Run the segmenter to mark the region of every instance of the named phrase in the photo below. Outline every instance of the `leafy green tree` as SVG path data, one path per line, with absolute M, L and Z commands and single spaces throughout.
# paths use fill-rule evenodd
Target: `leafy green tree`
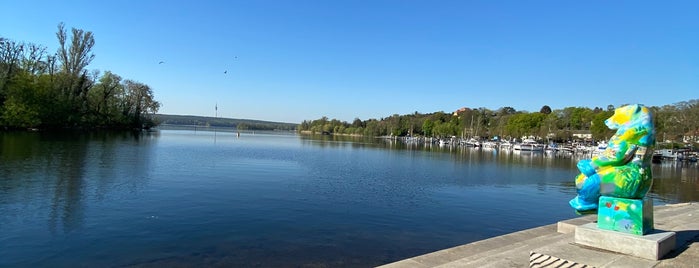
M 122 114 L 129 118 L 129 123 L 134 127 L 140 128 L 141 127 L 150 127 L 154 123 L 151 119 L 151 116 L 156 113 L 160 106 L 160 103 L 154 100 L 152 89 L 149 86 L 142 83 L 131 80 L 125 80 L 124 85 L 126 92 L 125 96 L 122 102 Z
M 556 127 L 556 122 L 558 119 L 557 115 L 555 113 L 549 112 L 548 114 L 542 113 L 540 113 L 544 115 L 542 120 L 540 129 L 539 134 L 540 137 L 548 137 L 552 134 L 554 135 L 553 139 L 557 139 L 559 138 L 556 132 L 558 130 Z
M 4 38 L 0 37 L 0 106 L 4 103 L 8 96 L 7 90 L 11 83 L 13 77 L 19 72 L 21 72 L 20 64 L 23 60 L 24 53 L 26 44 L 17 42 Z
M 508 122 L 507 128 L 509 132 L 515 137 L 520 137 L 526 135 L 538 134 L 538 132 L 546 115 L 539 113 L 520 113 L 512 116 Z
M 366 124 L 366 128 L 364 130 L 364 135 L 367 136 L 380 136 L 379 124 L 377 120 L 368 120 Z
M 613 115 L 614 111 L 604 111 L 598 113 L 594 115 L 590 129 L 592 136 L 594 140 L 607 140 L 614 134 L 614 130 L 609 129 L 606 125 L 605 122 L 606 119 Z
M 68 47 L 66 43 L 68 37 L 63 23 L 59 23 L 56 35 L 58 39 L 60 47 L 57 54 L 59 62 L 60 62 L 62 71 L 72 76 L 77 76 L 83 74 L 87 66 L 94 58 L 94 54 L 91 53 L 92 47 L 94 46 L 95 42 L 92 32 L 86 32 L 80 29 L 72 28 L 72 34 L 71 43 Z
M 679 131 L 678 136 L 688 136 L 692 137 L 694 133 L 696 133 L 699 126 L 699 100 L 692 100 L 688 101 L 684 101 L 676 103 L 677 110 L 682 111 L 675 116 L 680 123 L 679 126 Z
M 509 119 L 512 115 L 502 115 L 498 114 L 494 119 L 494 125 L 491 124 L 492 129 L 490 130 L 493 135 L 496 135 L 501 137 L 505 137 L 509 136 L 509 134 L 506 129 L 508 124 Z
M 310 130 L 310 123 L 306 120 L 305 120 L 297 127 L 298 131 L 306 131 Z
M 386 129 L 387 127 L 386 132 L 390 135 L 395 136 L 399 136 L 403 135 L 403 132 L 401 128 L 400 116 L 397 114 L 395 114 L 385 120 L 387 124 Z
M 362 121 L 358 118 L 355 118 L 352 124 L 352 127 L 359 128 L 357 127 L 362 127 L 364 125 Z
M 551 108 L 547 105 L 545 105 L 540 109 L 540 113 L 544 114 L 548 114 L 547 115 L 551 113 L 552 112 Z
M 441 122 L 439 121 L 435 123 L 433 130 L 433 132 L 434 136 L 443 138 L 446 137 L 456 136 L 458 130 L 457 129 L 456 125 L 451 122 Z
M 4 122 L 10 126 L 27 128 L 36 126 L 40 124 L 38 109 L 15 98 L 11 96 L 4 104 L 4 108 L 2 116 Z
M 503 115 L 511 115 L 517 113 L 517 111 L 512 107 L 506 106 L 508 107 L 503 107 L 498 110 L 498 114 Z
M 39 103 L 35 89 L 36 83 L 32 76 L 25 72 L 22 72 L 14 75 L 12 85 L 8 87 L 7 98 L 3 104 L 3 108 L 1 117 L 4 124 L 15 127 L 20 127 L 25 128 L 38 126 L 41 122 L 39 115 Z
M 99 82 L 89 91 L 89 107 L 91 107 L 91 113 L 97 117 L 100 122 L 108 124 L 112 122 L 118 121 L 119 113 L 118 104 L 119 97 L 124 95 L 124 85 L 121 83 L 122 79 L 120 76 L 108 71 L 99 79 Z
M 59 78 L 60 84 L 61 96 L 67 105 L 68 110 L 62 112 L 68 120 L 68 124 L 79 124 L 87 112 L 87 104 L 88 92 L 92 85 L 86 69 L 87 65 L 95 58 L 91 51 L 95 43 L 92 32 L 86 32 L 80 29 L 72 28 L 72 34 L 70 40 L 70 44 L 67 44 L 68 40 L 68 36 L 63 23 L 59 23 L 56 35 L 59 42 L 59 47 L 57 55 L 61 71 Z
M 426 119 L 423 124 L 422 127 L 422 128 L 424 135 L 429 137 L 433 136 L 434 132 L 433 134 L 434 123 L 432 120 L 428 119 Z

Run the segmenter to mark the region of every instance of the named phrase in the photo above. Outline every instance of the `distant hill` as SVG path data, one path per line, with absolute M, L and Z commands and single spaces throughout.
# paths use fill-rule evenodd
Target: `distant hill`
M 156 114 L 154 117 L 155 121 L 165 125 L 187 125 L 219 127 L 233 127 L 242 130 L 295 130 L 298 125 L 292 123 L 274 122 L 257 120 L 211 117 L 183 115 Z

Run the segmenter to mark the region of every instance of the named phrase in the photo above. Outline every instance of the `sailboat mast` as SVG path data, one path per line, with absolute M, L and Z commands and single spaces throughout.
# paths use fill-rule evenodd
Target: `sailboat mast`
M 473 113 L 471 119 L 470 123 L 469 136 L 470 139 L 473 135 L 472 136 L 473 130 Z

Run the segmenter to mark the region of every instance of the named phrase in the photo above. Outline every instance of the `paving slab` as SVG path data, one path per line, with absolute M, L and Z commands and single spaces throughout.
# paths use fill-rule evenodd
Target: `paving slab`
M 623 258 L 623 256 L 612 252 L 582 246 L 574 243 L 574 239 L 571 233 L 565 240 L 559 243 L 532 249 L 532 251 L 540 254 L 544 254 L 568 260 L 593 267 L 603 267 L 608 264 Z
M 559 234 L 555 232 L 550 233 L 550 234 L 532 239 L 528 241 L 506 244 L 498 248 L 479 254 L 467 257 L 435 267 L 445 268 L 454 267 L 521 267 L 522 264 L 522 260 L 528 260 L 529 256 L 529 251 L 528 249 L 552 244 L 558 242 L 564 234 Z
M 648 267 L 699 268 L 699 203 L 685 203 L 654 207 L 655 228 L 661 231 L 672 231 L 676 233 L 675 249 L 660 260 L 650 260 L 576 244 L 573 230 L 578 226 L 594 222 L 596 215 L 589 215 L 567 220 L 554 224 L 535 228 L 479 241 L 415 257 L 381 266 L 385 268 L 426 267 L 440 267 L 444 268 L 457 267 L 528 267 L 530 258 L 530 253 L 533 252 L 571 261 L 581 265 L 571 267 L 583 267 L 583 266 L 604 268 L 611 267 L 626 267 L 641 268 Z
M 553 256 L 537 253 L 532 251 L 531 253 L 530 251 L 529 267 L 532 268 L 562 267 L 571 268 L 591 268 L 592 266 L 587 265 L 574 262 L 574 261 L 567 260 Z
M 578 226 L 589 223 L 595 222 L 597 218 L 596 215 L 588 215 L 580 217 L 562 221 L 557 222 L 557 231 L 560 233 L 574 233 L 577 226 Z

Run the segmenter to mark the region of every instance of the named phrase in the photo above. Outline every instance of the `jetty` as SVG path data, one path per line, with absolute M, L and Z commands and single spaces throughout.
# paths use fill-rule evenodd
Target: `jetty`
M 553 224 L 525 230 L 491 238 L 422 255 L 380 266 L 381 268 L 466 267 L 627 267 L 639 268 L 646 267 L 699 267 L 699 202 L 654 206 L 654 227 L 657 232 L 675 232 L 674 249 L 658 260 L 649 259 L 590 247 L 577 243 L 575 238 L 576 228 L 589 225 L 597 220 L 597 215 L 589 215 L 563 221 Z

